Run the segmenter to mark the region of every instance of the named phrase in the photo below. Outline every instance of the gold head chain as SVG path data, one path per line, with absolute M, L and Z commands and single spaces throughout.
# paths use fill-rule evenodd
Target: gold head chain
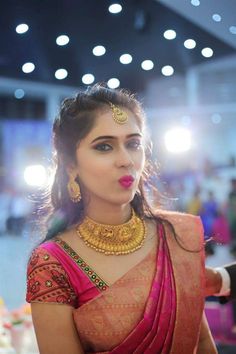
M 112 116 L 115 122 L 119 124 L 123 124 L 127 122 L 128 118 L 128 114 L 120 108 L 112 103 L 110 101 L 109 104 L 111 108 L 112 112 Z

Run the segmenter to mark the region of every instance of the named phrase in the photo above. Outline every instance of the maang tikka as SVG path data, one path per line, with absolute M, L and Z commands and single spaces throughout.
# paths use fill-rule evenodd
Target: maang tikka
M 127 122 L 128 118 L 128 114 L 123 110 L 117 106 L 110 102 L 109 103 L 109 104 L 111 108 L 112 112 L 112 116 L 115 122 L 119 124 L 123 124 Z
M 75 179 L 76 179 L 77 175 L 71 172 L 69 174 L 69 181 L 67 185 L 68 192 L 71 200 L 73 201 L 71 202 L 78 203 L 81 199 L 82 198 L 81 196 L 80 187 L 78 183 Z

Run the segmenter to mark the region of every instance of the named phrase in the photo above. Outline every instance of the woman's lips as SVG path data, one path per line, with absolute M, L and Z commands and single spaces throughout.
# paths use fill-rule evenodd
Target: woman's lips
M 134 181 L 134 177 L 130 175 L 127 175 L 122 177 L 118 180 L 120 184 L 120 185 L 125 188 L 129 188 L 133 183 Z

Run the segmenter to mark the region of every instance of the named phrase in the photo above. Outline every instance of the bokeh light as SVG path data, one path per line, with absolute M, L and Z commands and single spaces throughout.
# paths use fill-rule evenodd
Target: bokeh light
M 112 78 L 110 79 L 109 79 L 107 83 L 108 87 L 114 89 L 119 87 L 120 85 L 120 81 L 116 78 Z
M 164 137 L 165 144 L 166 148 L 169 152 L 179 154 L 177 153 L 182 153 L 188 151 L 191 147 L 191 134 L 189 130 L 185 128 L 174 128 L 168 131 L 167 131 Z
M 152 70 L 154 66 L 154 65 L 153 61 L 149 60 L 144 60 L 141 64 L 142 69 L 148 71 L 148 70 Z
M 86 75 L 85 73 L 82 77 L 82 82 L 87 85 L 92 84 L 94 82 L 95 78 L 93 74 L 87 73 Z
M 61 80 L 65 79 L 68 75 L 68 73 L 66 69 L 61 68 L 57 70 L 56 70 L 55 74 L 55 78 L 59 80 Z
M 61 35 L 57 37 L 56 40 L 57 45 L 62 46 L 66 45 L 68 44 L 70 39 L 69 38 L 67 35 Z
M 24 175 L 24 179 L 26 183 L 30 186 L 37 186 L 39 187 L 44 186 L 47 181 L 47 174 L 46 169 L 44 166 L 40 165 L 30 165 L 25 168 Z
M 104 46 L 100 45 L 96 46 L 92 49 L 94 50 L 92 51 L 95 56 L 101 56 L 105 54 L 106 52 L 106 50 Z
M 122 11 L 122 6 L 120 4 L 116 3 L 112 4 L 111 4 L 108 9 L 110 13 L 115 14 L 116 14 Z
M 22 70 L 24 73 L 30 73 L 34 71 L 35 67 L 35 65 L 33 63 L 29 62 L 28 62 L 24 64 L 23 63 Z
M 26 33 L 29 29 L 29 26 L 27 24 L 23 23 L 21 24 L 20 24 L 15 28 L 17 29 L 15 29 L 18 34 L 22 34 Z

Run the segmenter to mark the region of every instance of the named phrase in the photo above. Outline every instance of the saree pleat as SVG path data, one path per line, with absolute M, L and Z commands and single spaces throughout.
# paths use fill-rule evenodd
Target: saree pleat
M 169 353 L 173 333 L 175 318 L 176 298 L 174 289 L 175 287 L 173 276 L 169 278 L 170 284 L 162 284 L 162 287 L 160 291 L 165 293 L 160 300 L 162 308 L 158 318 L 157 314 L 151 331 L 152 336 L 152 340 L 148 347 L 145 351 L 145 353 L 153 353 L 153 349 L 157 348 L 156 349 L 158 353 L 164 354 Z M 172 267 L 170 265 L 167 261 L 166 269 L 164 277 L 169 277 L 172 271 Z M 166 288 L 170 290 L 170 293 L 168 290 L 169 296 L 166 292 Z M 162 342 L 159 338 L 163 338 Z M 159 322 L 161 317 L 161 324 Z
M 171 340 L 173 332 L 175 316 L 175 308 L 176 302 L 173 276 L 171 264 L 170 263 L 168 250 L 165 244 L 161 233 L 160 238 L 159 249 L 157 257 L 157 269 L 150 294 L 147 303 L 143 318 L 133 331 L 122 344 L 120 344 L 118 348 L 112 350 L 111 353 L 117 354 L 122 352 L 139 354 L 146 353 L 153 354 L 162 353 L 166 353 L 170 350 Z
M 136 286 L 130 272 L 134 269 L 125 274 L 122 280 L 127 282 L 126 287 L 121 290 L 119 280 L 117 282 L 95 299 L 84 305 L 75 311 L 74 319 L 82 342 L 86 353 L 106 353 L 119 354 L 123 353 L 127 354 L 132 353 L 139 354 L 148 353 L 150 354 L 167 353 L 170 349 L 174 326 L 176 301 L 175 296 L 175 287 L 172 268 L 169 255 L 168 248 L 163 236 L 163 230 L 159 227 L 159 247 L 155 258 L 142 260 L 138 265 L 134 267 L 136 272 L 145 268 L 149 262 L 155 262 L 155 272 L 149 292 L 144 300 L 144 307 L 133 308 L 134 312 L 134 321 L 129 324 L 126 329 L 119 338 L 118 345 L 114 346 L 115 340 L 113 337 L 119 335 L 120 318 L 127 316 L 127 310 L 132 309 L 131 298 L 126 294 L 130 294 L 129 289 Z M 90 320 L 86 320 L 85 314 L 96 321 L 100 313 L 100 320 L 102 324 L 99 331 L 99 327 Z M 117 307 L 118 313 L 114 312 L 113 308 L 109 309 L 107 305 L 111 294 L 112 302 Z M 117 298 L 112 295 L 116 293 L 120 294 Z M 148 286 L 144 282 L 143 287 Z M 128 316 L 132 316 L 132 310 Z M 92 337 L 92 342 L 88 339 Z M 127 308 L 123 305 L 127 304 Z

